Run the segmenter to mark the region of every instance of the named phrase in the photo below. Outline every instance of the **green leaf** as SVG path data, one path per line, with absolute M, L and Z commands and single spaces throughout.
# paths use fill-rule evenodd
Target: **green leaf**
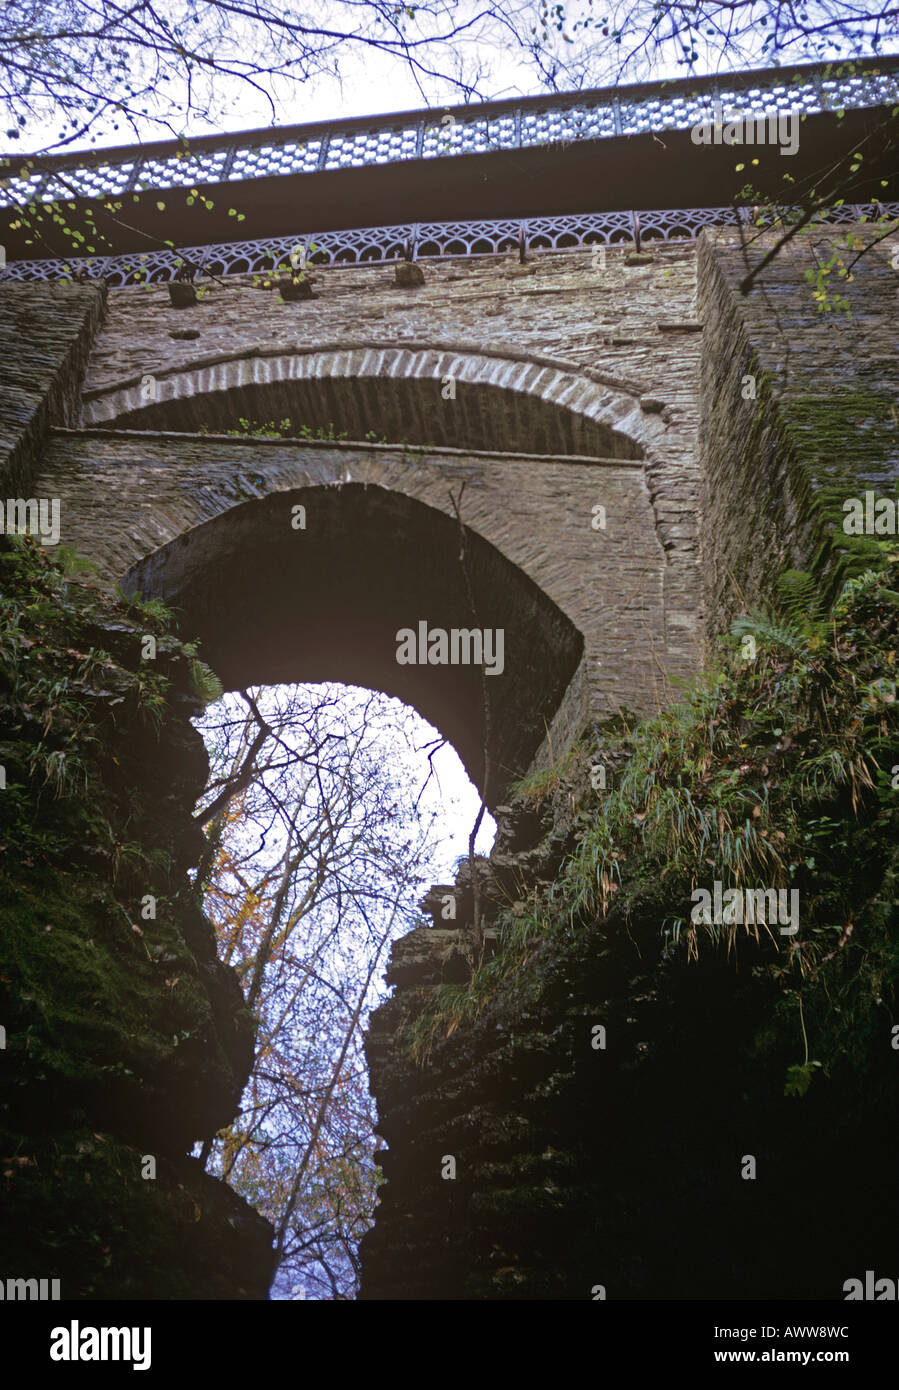
M 808 1091 L 816 1069 L 820 1068 L 822 1064 L 818 1061 L 813 1061 L 802 1064 L 796 1064 L 788 1068 L 784 1092 L 784 1096 L 791 1096 L 804 1097 Z
M 195 695 L 205 706 L 215 702 L 223 696 L 223 686 L 213 670 L 206 664 L 196 660 L 191 660 L 191 684 Z

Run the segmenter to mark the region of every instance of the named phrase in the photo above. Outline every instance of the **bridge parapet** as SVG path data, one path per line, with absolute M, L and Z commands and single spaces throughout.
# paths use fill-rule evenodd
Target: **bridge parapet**
M 803 114 L 866 108 L 894 103 L 899 95 L 899 57 L 840 64 L 823 63 L 538 96 L 268 129 L 72 154 L 37 161 L 33 170 L 9 177 L 0 191 L 0 207 L 19 202 L 129 194 L 136 190 L 189 188 L 197 184 L 231 184 L 264 178 L 460 156 L 682 129 L 715 117 L 716 107 L 784 111 L 795 108 Z M 11 165 L 22 165 L 22 157 L 10 156 Z

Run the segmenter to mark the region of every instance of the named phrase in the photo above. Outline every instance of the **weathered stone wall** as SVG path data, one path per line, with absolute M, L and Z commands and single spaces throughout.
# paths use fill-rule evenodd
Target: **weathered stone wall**
M 510 255 L 422 263 L 426 282 L 418 288 L 396 286 L 390 266 L 311 267 L 315 298 L 288 305 L 242 276 L 206 286 L 205 298 L 193 310 L 172 310 L 165 285 L 111 291 L 110 314 L 94 348 L 85 388 L 87 401 L 125 381 L 227 359 L 258 356 L 295 344 L 295 350 L 354 345 L 367 340 L 385 345 L 419 343 L 433 350 L 476 349 L 525 361 L 545 360 L 591 370 L 640 396 L 660 396 L 677 418 L 670 437 L 679 441 L 697 424 L 695 387 L 682 367 L 699 359 L 695 327 L 695 246 L 669 243 L 651 248 L 655 259 L 651 264 L 627 265 L 627 246 L 606 248 L 604 265 L 587 251 L 537 252 L 524 268 Z
M 44 434 L 51 424 L 73 425 L 79 416 L 81 387 L 89 353 L 104 310 L 106 294 L 99 286 L 39 284 L 5 287 L 0 295 L 0 479 L 5 495 L 30 496 L 33 468 Z
M 711 631 L 722 631 L 733 614 L 757 606 L 773 595 L 778 576 L 786 569 L 811 570 L 823 593 L 832 593 L 841 576 L 868 563 L 877 548 L 865 538 L 850 539 L 841 531 L 843 500 L 862 496 L 866 487 L 894 498 L 899 467 L 899 426 L 894 415 L 899 395 L 899 335 L 895 326 L 899 276 L 891 267 L 892 246 L 888 240 L 872 248 L 855 266 L 852 282 L 832 280 L 828 289 L 847 298 L 852 314 L 820 314 L 804 274 L 828 259 L 836 241 L 833 229 L 821 228 L 799 235 L 776 256 L 751 294 L 741 296 L 738 286 L 747 269 L 739 238 L 731 232 L 703 233 L 699 246 L 699 306 L 704 325 L 701 452 L 703 578 Z M 772 244 L 770 233 L 753 244 L 750 265 Z M 849 230 L 864 241 L 875 234 L 860 225 Z M 843 261 L 852 260 L 855 250 L 842 250 Z

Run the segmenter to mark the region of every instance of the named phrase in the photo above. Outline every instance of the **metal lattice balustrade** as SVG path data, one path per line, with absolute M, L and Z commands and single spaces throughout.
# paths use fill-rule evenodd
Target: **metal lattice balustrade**
M 386 164 L 394 162 L 486 153 L 686 128 L 715 117 L 716 103 L 728 111 L 750 111 L 755 115 L 795 109 L 805 115 L 886 105 L 899 100 L 899 57 L 850 64 L 805 65 L 709 78 L 698 78 L 439 109 L 201 138 L 188 143 L 174 141 L 36 160 L 33 171 L 24 166 L 27 156 L 8 155 L 10 174 L 0 181 L 0 207 L 79 197 L 119 196 L 146 189 L 161 190 Z
M 184 261 L 214 275 L 263 273 L 294 256 L 294 264 L 304 253 L 310 262 L 337 265 L 396 261 L 410 245 L 417 258 L 448 258 L 498 254 L 518 246 L 522 231 L 530 251 L 551 250 L 633 242 L 635 229 L 635 213 L 616 211 L 541 217 L 521 221 L 510 219 L 397 225 L 193 247 L 101 257 L 14 261 L 0 271 L 0 280 L 36 281 L 71 277 L 81 268 L 113 285 L 169 280 Z M 664 209 L 638 213 L 640 238 L 646 242 L 694 239 L 704 227 L 735 225 L 734 208 Z M 874 205 L 845 205 L 829 213 L 827 221 L 842 223 L 870 221 L 878 215 L 899 219 L 899 202 Z M 750 210 L 742 208 L 738 215 L 744 225 L 751 220 Z

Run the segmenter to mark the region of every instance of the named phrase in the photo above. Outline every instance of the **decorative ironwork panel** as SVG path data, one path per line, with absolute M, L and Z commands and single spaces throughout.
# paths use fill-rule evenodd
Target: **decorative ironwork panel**
M 521 221 L 513 219 L 407 224 L 180 248 L 102 257 L 11 261 L 0 270 L 0 280 L 30 281 L 72 278 L 78 271 L 105 278 L 110 286 L 170 280 L 178 266 L 187 262 L 212 275 L 264 274 L 280 263 L 286 266 L 292 254 L 305 255 L 310 262 L 336 265 L 394 261 L 402 256 L 405 244 L 412 242 L 417 257 L 435 259 L 499 254 L 517 247 L 521 228 L 534 251 L 633 241 L 634 213 L 622 211 L 572 215 L 537 217 Z M 734 209 L 724 208 L 672 209 L 639 212 L 640 234 L 644 242 L 694 239 L 703 227 L 734 225 Z M 839 223 L 869 220 L 880 213 L 899 220 L 899 202 L 876 205 L 845 205 L 831 212 L 827 220 Z M 741 209 L 740 221 L 749 222 L 749 209 Z

